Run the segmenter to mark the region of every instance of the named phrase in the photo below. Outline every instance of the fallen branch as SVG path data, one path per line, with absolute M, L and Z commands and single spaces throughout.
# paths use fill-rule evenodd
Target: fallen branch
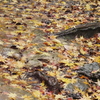
M 95 22 L 91 23 L 87 23 L 79 25 L 76 26 L 68 29 L 55 34 L 59 37 L 60 37 L 68 35 L 82 36 L 85 36 L 89 38 L 90 37 L 94 35 L 95 34 L 100 32 L 100 22 Z

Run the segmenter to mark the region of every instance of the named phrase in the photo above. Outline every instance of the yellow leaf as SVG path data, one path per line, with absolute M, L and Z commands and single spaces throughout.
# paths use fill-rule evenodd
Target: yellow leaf
M 86 54 L 88 53 L 82 49 L 84 48 L 81 48 L 80 51 L 83 55 Z
M 46 51 L 51 51 L 54 50 L 50 47 L 44 47 L 43 49 Z
M 58 54 L 58 57 L 62 59 L 63 58 L 65 58 L 65 56 L 61 54 Z
M 21 84 L 26 85 L 28 83 L 26 81 L 22 80 L 18 81 L 20 80 L 15 80 L 11 83 L 16 84 Z
M 23 95 L 25 96 L 20 97 L 23 98 L 25 100 L 32 100 L 31 96 Z
M 3 45 L 4 43 L 4 42 L 0 40 L 0 45 Z
M 82 35 L 79 39 L 80 39 L 81 41 L 85 39 L 84 38 Z
M 51 48 L 54 50 L 58 48 L 58 46 L 52 46 Z
M 72 83 L 74 83 L 78 80 L 74 79 L 71 79 L 65 78 L 61 78 L 61 80 L 67 84 Z
M 14 93 L 9 93 L 8 96 L 9 98 L 14 99 L 15 99 L 17 95 Z
M 22 25 L 18 25 L 17 28 L 19 30 L 23 30 L 24 26 Z
M 57 75 L 56 74 L 55 72 L 48 71 L 48 75 L 53 76 Z
M 55 100 L 63 99 L 67 99 L 65 98 L 67 97 L 60 94 L 58 94 L 55 96 Z
M 91 10 L 92 10 L 90 5 L 88 4 L 86 4 L 86 9 L 90 11 Z
M 12 81 L 18 78 L 18 75 L 15 75 L 11 76 L 6 76 L 5 78 L 10 80 L 11 81 Z
M 100 47 L 100 44 L 93 44 L 96 46 Z
M 3 58 L 0 54 L 0 61 L 4 62 L 5 61 L 4 56 Z
M 50 35 L 49 37 L 50 39 L 54 39 L 58 36 L 53 35 Z
M 100 63 L 100 56 L 96 56 L 95 58 L 94 56 L 94 61 Z
M 42 55 L 50 56 L 50 54 L 45 52 L 43 52 Z
M 92 42 L 88 42 L 87 44 L 90 48 L 91 47 L 93 46 Z
M 34 90 L 33 95 L 34 97 L 39 98 L 41 97 L 41 95 L 40 91 L 36 90 Z
M 100 37 L 98 37 L 98 40 L 100 40 Z
M 25 48 L 23 47 L 25 46 L 17 45 L 17 48 L 21 49 L 21 50 Z
M 72 64 L 69 60 L 62 60 L 59 62 L 69 66 L 73 66 L 73 62 Z
M 40 83 L 43 88 L 45 85 L 44 81 L 41 82 L 43 83 Z
M 94 95 L 96 96 L 98 100 L 100 100 L 100 94 L 96 93 Z
M 61 41 L 57 39 L 56 39 L 51 40 L 55 43 L 61 44 Z
M 52 27 L 49 29 L 46 30 L 49 31 L 51 33 L 55 32 L 54 31 L 54 29 Z
M 70 28 L 67 24 L 66 26 L 64 26 L 65 31 L 66 30 Z
M 20 62 L 22 61 L 17 61 L 17 65 L 15 65 L 19 68 L 23 68 L 25 64 L 26 63 Z
M 36 47 L 33 49 L 36 54 L 42 54 L 41 50 L 40 52 Z
M 9 51 L 7 55 L 10 56 L 11 56 L 16 52 L 14 51 Z
M 51 46 L 53 44 L 49 42 L 45 42 L 42 44 L 45 44 L 47 46 Z
M 2 65 L 3 68 L 8 68 L 10 66 L 5 65 Z

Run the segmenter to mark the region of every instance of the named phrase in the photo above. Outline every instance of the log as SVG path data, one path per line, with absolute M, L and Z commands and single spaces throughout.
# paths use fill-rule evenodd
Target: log
M 90 22 L 92 23 L 87 23 L 78 25 L 74 27 L 68 29 L 55 34 L 57 35 L 57 37 L 69 36 L 70 35 L 74 37 L 76 36 L 80 37 L 78 36 L 83 36 L 89 38 L 93 36 L 94 34 L 99 33 L 100 33 L 100 22 Z

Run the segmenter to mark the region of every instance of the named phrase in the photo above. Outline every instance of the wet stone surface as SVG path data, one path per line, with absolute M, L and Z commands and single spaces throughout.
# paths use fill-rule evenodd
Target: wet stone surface
M 94 63 L 88 64 L 83 65 L 82 67 L 77 70 L 77 71 L 79 75 L 83 75 L 91 79 L 97 81 L 95 80 L 100 79 L 100 67 L 99 63 L 95 62 Z
M 4 80 L 5 81 L 4 79 L 0 77 L 0 100 L 11 100 L 14 98 L 9 98 L 10 93 L 11 94 L 14 95 L 15 93 L 16 97 L 15 95 L 15 100 L 23 100 L 23 96 L 27 95 L 27 96 L 31 97 L 32 100 L 38 100 L 34 97 L 33 97 L 31 93 L 26 90 L 22 88 L 17 85 L 13 84 L 12 85 L 10 84 L 5 84 Z
M 83 91 L 85 91 L 90 87 L 88 85 L 83 82 L 87 81 L 83 79 L 78 79 L 76 80 L 78 81 L 73 84 L 69 83 L 71 84 L 68 84 L 65 90 L 71 92 L 69 93 L 74 93 L 75 91 L 74 92 L 75 88 L 77 88 Z
M 84 83 L 87 82 L 88 84 L 87 80 L 78 78 L 76 82 L 72 84 L 73 83 L 69 83 L 64 89 L 66 92 L 66 93 L 68 96 L 73 98 L 74 99 L 80 99 L 81 98 L 81 94 L 78 92 L 76 92 L 76 88 L 77 89 L 80 91 L 84 91 L 85 92 L 89 89 L 89 85 Z

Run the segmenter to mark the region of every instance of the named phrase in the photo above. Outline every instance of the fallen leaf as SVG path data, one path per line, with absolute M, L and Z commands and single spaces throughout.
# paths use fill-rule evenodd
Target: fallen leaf
M 31 96 L 25 95 L 21 97 L 22 99 L 27 100 L 33 100 Z
M 67 99 L 65 98 L 67 97 L 60 94 L 58 94 L 55 96 L 55 100 L 63 99 Z
M 37 98 L 37 97 L 40 98 L 41 98 L 42 95 L 41 94 L 39 90 L 34 90 L 34 92 L 32 94 L 33 96 Z
M 9 93 L 8 96 L 9 98 L 14 99 L 16 98 L 17 94 L 13 93 Z
M 17 60 L 16 65 L 18 68 L 23 68 L 25 65 L 25 63 L 20 61 L 18 61 Z

